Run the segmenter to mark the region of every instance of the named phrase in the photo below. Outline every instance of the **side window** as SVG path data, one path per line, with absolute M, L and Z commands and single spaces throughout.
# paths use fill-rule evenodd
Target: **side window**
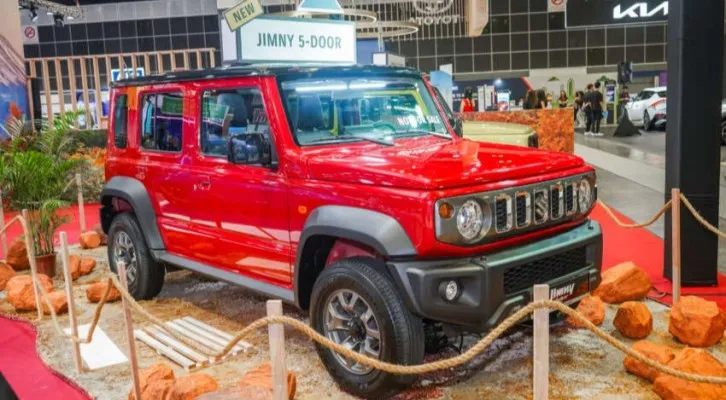
M 183 102 L 183 97 L 182 93 L 173 92 L 175 93 L 157 93 L 147 94 L 142 97 L 141 106 L 141 148 L 148 150 L 175 152 L 180 152 L 182 148 Z
M 261 92 L 256 88 L 242 88 L 238 89 L 205 90 L 202 94 L 202 113 L 200 139 L 201 148 L 203 154 L 215 156 L 227 156 L 227 141 L 231 135 L 251 133 L 261 133 L 271 142 L 269 124 Z
M 114 144 L 117 149 L 125 149 L 127 146 L 127 124 L 128 116 L 127 95 L 121 95 L 116 97 L 113 117 L 114 119 Z

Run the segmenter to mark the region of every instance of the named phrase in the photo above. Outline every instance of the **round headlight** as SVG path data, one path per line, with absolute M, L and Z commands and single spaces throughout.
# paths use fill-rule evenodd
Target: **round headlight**
M 591 183 L 586 179 L 584 179 L 579 182 L 578 199 L 580 212 L 587 212 L 590 208 L 592 204 L 592 196 Z
M 473 240 L 481 233 L 483 226 L 483 213 L 482 208 L 478 202 L 474 200 L 468 200 L 459 208 L 456 219 L 457 227 L 458 231 L 467 242 Z

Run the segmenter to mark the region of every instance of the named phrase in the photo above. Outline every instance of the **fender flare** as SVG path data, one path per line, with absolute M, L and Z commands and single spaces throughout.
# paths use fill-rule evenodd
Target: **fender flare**
M 132 178 L 126 177 L 112 177 L 105 185 L 101 193 L 101 221 L 103 221 L 104 213 L 108 212 L 108 208 L 112 207 L 111 202 L 111 198 L 119 198 L 124 200 L 130 204 L 136 216 L 147 244 L 150 250 L 165 250 L 165 246 L 158 228 L 156 215 L 148 192 L 142 182 Z M 104 230 L 109 229 L 105 225 Z
M 417 252 L 407 233 L 396 219 L 388 215 L 372 210 L 346 206 L 323 206 L 313 210 L 307 219 L 297 245 L 295 267 L 294 283 L 296 300 L 299 305 L 298 291 L 302 258 L 307 240 L 316 235 L 323 235 L 352 240 L 370 247 L 386 258 L 414 257 Z

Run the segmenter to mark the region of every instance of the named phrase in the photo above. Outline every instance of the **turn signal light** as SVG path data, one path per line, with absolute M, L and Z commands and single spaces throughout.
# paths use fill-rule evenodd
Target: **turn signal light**
M 454 214 L 454 210 L 453 206 L 448 203 L 441 203 L 438 208 L 439 216 L 444 219 L 448 219 L 453 217 Z

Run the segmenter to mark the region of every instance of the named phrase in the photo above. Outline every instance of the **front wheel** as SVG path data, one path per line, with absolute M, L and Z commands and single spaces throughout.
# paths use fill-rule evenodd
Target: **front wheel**
M 342 260 L 326 268 L 318 278 L 313 289 L 310 313 L 311 324 L 317 331 L 331 340 L 361 354 L 384 361 L 400 365 L 414 365 L 422 363 L 424 355 L 424 335 L 422 321 L 407 309 L 391 281 L 385 274 L 384 265 L 376 260 L 364 258 Z M 343 390 L 360 397 L 374 399 L 387 398 L 410 386 L 417 377 L 413 375 L 396 375 L 377 370 L 348 359 L 323 346 L 317 345 L 318 353 L 326 368 Z
M 721 132 L 722 144 L 725 145 L 726 145 L 726 119 L 721 121 Z

